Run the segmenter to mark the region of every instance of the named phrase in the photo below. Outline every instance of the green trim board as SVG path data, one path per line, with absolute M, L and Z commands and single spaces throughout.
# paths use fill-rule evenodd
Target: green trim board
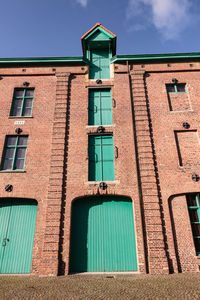
M 82 65 L 88 64 L 88 63 L 87 59 L 82 56 L 76 56 L 78 57 L 71 56 L 73 57 L 43 57 L 17 58 L 0 58 L 0 66 L 1 64 L 6 65 L 29 65 L 35 64 L 39 65 L 54 64 L 54 65 L 59 64 Z
M 156 62 L 183 61 L 200 61 L 200 52 L 193 52 L 191 53 L 177 53 L 155 54 L 149 54 L 127 55 L 116 55 L 111 58 L 111 63 L 121 63 L 125 64 L 127 61 L 140 63 L 141 62 L 150 62 L 148 63 Z M 89 62 L 85 56 L 72 56 L 70 57 L 37 57 L 23 58 L 25 57 L 19 58 L 0 58 L 0 65 L 16 65 L 20 66 L 27 65 L 55 65 L 59 64 L 68 65 L 82 65 L 89 64 Z
M 75 199 L 72 204 L 71 238 L 70 241 L 70 273 L 81 272 L 103 272 L 126 271 L 138 271 L 137 261 L 136 246 L 132 201 L 129 197 L 109 195 L 105 196 L 94 196 L 83 198 Z
M 4 199 L 0 199 L 0 274 L 23 274 L 31 272 L 32 254 L 33 248 L 37 210 L 37 202 L 31 199 L 9 198 Z

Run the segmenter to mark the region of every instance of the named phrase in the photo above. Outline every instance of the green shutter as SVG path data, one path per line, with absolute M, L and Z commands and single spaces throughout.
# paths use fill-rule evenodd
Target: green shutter
M 72 223 L 70 261 L 70 272 L 88 272 L 121 271 L 137 271 L 137 261 L 135 235 L 132 203 L 129 198 L 120 196 L 102 196 L 100 197 L 91 197 L 79 199 L 74 202 L 72 208 Z
M 0 243 L 0 273 L 30 273 L 31 269 L 32 258 L 33 242 L 34 242 L 35 226 L 37 210 L 37 206 L 36 201 L 32 200 L 16 199 L 5 199 L 0 202 Z
M 112 123 L 112 107 L 111 94 L 111 90 L 109 89 L 91 89 L 89 92 L 89 125 L 111 125 Z
M 114 179 L 114 158 L 113 141 L 113 137 L 110 135 L 104 135 L 102 136 L 89 136 L 89 181 L 113 181 Z
M 90 55 L 90 79 L 106 79 L 110 78 L 110 66 L 109 51 L 107 50 L 108 51 L 91 50 Z

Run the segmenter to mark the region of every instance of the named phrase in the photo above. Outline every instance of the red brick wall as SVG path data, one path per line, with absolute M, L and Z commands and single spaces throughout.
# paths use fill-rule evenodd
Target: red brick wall
M 119 157 L 115 159 L 115 181 L 108 184 L 107 194 L 124 195 L 132 198 L 134 213 L 138 263 L 140 272 L 160 273 L 177 272 L 180 267 L 183 272 L 198 270 L 198 260 L 195 255 L 185 198 L 183 196 L 173 198 L 174 195 L 200 191 L 200 183 L 192 181 L 191 177 L 193 173 L 199 174 L 199 106 L 200 82 L 199 64 L 194 62 L 192 67 L 188 62 L 182 63 L 138 65 L 130 65 L 131 75 L 127 74 L 127 66 L 115 64 L 115 76 L 113 80 L 103 81 L 102 86 L 111 86 L 112 97 L 116 102 L 116 107 L 113 107 L 113 126 L 106 126 L 106 132 L 113 133 L 114 145 L 118 147 Z M 21 68 L 1 68 L 0 92 L 0 154 L 3 149 L 6 134 L 15 134 L 15 127 L 21 127 L 24 133 L 29 135 L 25 172 L 0 172 L 0 198 L 12 197 L 31 198 L 38 200 L 38 208 L 32 266 L 32 274 L 49 275 L 57 275 L 59 267 L 62 274 L 68 274 L 70 241 L 71 204 L 75 198 L 104 192 L 100 191 L 96 183 L 88 182 L 88 161 L 87 156 L 88 134 L 96 132 L 96 127 L 88 126 L 88 89 L 93 86 L 99 87 L 95 81 L 89 81 L 86 75 L 87 67 L 77 66 L 56 67 L 55 68 L 45 67 L 25 67 L 25 71 Z M 33 109 L 33 118 L 9 118 L 14 87 L 23 87 L 23 81 L 28 81 L 35 90 Z M 177 109 L 170 111 L 165 85 L 175 77 L 181 83 L 187 83 L 188 98 L 176 99 Z M 179 132 L 178 141 L 184 164 L 180 167 L 174 131 Z M 14 185 L 11 193 L 5 192 L 4 188 L 7 183 Z M 14 125 L 14 120 L 25 120 L 25 125 Z M 189 132 L 181 126 L 183 122 L 188 122 L 190 126 Z M 182 226 L 187 227 L 184 244 Z M 187 99 L 190 107 L 185 105 Z

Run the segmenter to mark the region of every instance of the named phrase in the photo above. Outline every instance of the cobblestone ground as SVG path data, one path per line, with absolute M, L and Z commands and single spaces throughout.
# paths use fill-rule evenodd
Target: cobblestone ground
M 163 275 L 159 276 L 145 275 L 116 275 L 112 278 L 106 275 L 72 275 L 67 277 L 45 278 L 22 276 L 0 276 L 0 300 L 31 299 L 50 299 L 54 300 L 58 299 L 71 300 L 91 300 L 89 299 L 99 300 L 103 299 L 108 300 L 126 300 L 130 299 L 141 300 L 186 300 L 200 299 L 200 274 L 181 274 L 177 275 Z

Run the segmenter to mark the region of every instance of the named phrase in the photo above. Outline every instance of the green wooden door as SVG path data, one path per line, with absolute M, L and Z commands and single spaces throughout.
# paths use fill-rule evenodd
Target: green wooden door
M 89 181 L 113 181 L 114 179 L 114 158 L 113 139 L 112 135 L 108 135 L 96 136 L 91 135 L 90 137 L 89 135 Z
M 111 94 L 111 90 L 109 89 L 91 89 L 89 92 L 89 110 L 88 108 L 89 114 L 89 125 L 112 125 L 112 107 Z
M 93 50 L 90 53 L 90 79 L 106 79 L 110 78 L 110 66 L 109 51 Z
M 137 262 L 135 236 L 132 203 L 128 197 L 110 196 L 102 196 L 100 197 L 91 197 L 79 199 L 73 203 L 72 214 L 70 268 L 70 272 L 88 272 L 121 271 L 137 271 Z
M 33 246 L 35 230 L 35 226 L 37 210 L 37 205 L 36 201 L 32 200 L 18 199 L 4 199 L 0 201 L 0 269 L 0 273 L 30 273 L 31 269 L 32 255 Z

